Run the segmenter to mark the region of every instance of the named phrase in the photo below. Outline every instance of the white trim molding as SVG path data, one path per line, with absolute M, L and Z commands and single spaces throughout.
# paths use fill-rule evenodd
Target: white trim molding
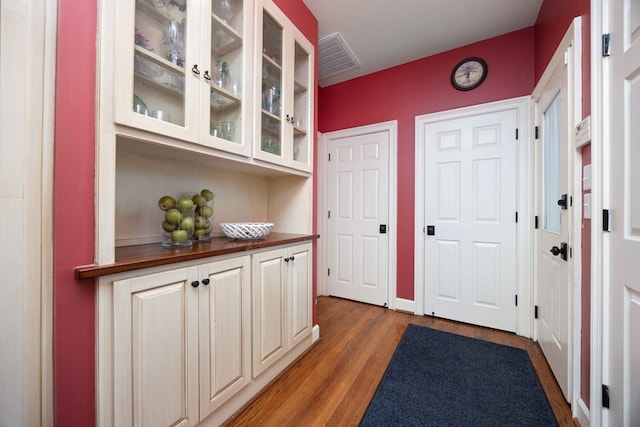
M 516 204 L 519 216 L 516 226 L 517 258 L 517 283 L 516 288 L 518 296 L 516 334 L 531 338 L 532 324 L 531 266 L 532 244 L 532 166 L 533 152 L 530 104 L 530 97 L 526 96 L 419 116 L 415 120 L 415 194 L 414 253 L 414 283 L 415 315 L 424 315 L 425 282 L 424 259 L 425 255 L 424 244 L 424 228 L 425 206 L 424 187 L 425 180 L 424 159 L 425 152 L 424 141 L 424 126 L 429 123 L 515 109 L 517 117 L 517 126 L 519 133 L 517 152 L 517 200 Z
M 328 282 L 327 278 L 328 262 L 327 252 L 328 248 L 328 243 L 326 238 L 328 230 L 328 223 L 327 214 L 329 204 L 327 183 L 328 175 L 328 162 L 331 140 L 371 133 L 388 131 L 389 135 L 389 181 L 388 208 L 389 216 L 387 228 L 389 243 L 388 296 L 388 308 L 395 310 L 398 304 L 396 297 L 397 293 L 397 165 L 398 125 L 397 120 L 379 123 L 330 132 L 318 135 L 318 161 L 315 175 L 318 184 L 317 207 L 318 228 L 319 232 L 317 262 L 318 262 L 317 291 L 318 295 L 328 295 Z

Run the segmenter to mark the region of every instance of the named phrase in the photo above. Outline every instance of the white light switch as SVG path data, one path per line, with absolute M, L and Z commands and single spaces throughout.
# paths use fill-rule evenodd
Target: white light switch
M 583 190 L 591 190 L 592 176 L 592 169 L 591 164 L 590 164 L 583 166 Z
M 591 219 L 592 209 L 591 201 L 592 197 L 591 198 L 591 193 L 586 193 L 583 198 L 583 202 L 584 208 L 583 213 L 584 219 Z

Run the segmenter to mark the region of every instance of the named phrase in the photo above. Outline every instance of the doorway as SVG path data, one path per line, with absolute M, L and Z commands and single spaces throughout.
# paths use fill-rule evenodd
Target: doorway
M 527 130 L 530 122 L 528 97 L 524 97 L 416 117 L 415 248 L 415 291 L 416 315 L 427 314 L 516 332 L 531 337 L 531 319 L 530 256 L 531 251 L 530 208 L 531 186 L 529 161 L 531 154 L 530 134 Z
M 535 126 L 538 132 L 535 141 L 535 171 L 534 217 L 537 222 L 534 232 L 534 298 L 535 316 L 534 338 L 538 341 L 567 401 L 575 408 L 580 408 L 580 355 L 578 351 L 581 337 L 580 300 L 581 265 L 580 242 L 581 208 L 582 203 L 581 192 L 580 157 L 575 144 L 575 125 L 581 121 L 581 18 L 575 18 L 560 43 L 533 92 Z
M 397 122 L 393 121 L 328 133 L 320 136 L 320 157 L 326 160 L 319 163 L 318 182 L 326 182 L 327 186 L 320 189 L 319 206 L 319 216 L 322 220 L 321 227 L 323 237 L 319 243 L 319 271 L 327 273 L 318 276 L 318 294 L 336 296 L 362 302 L 395 308 L 396 246 L 396 156 Z

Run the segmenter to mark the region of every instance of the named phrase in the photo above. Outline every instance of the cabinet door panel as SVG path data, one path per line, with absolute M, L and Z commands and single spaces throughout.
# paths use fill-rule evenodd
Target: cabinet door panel
M 250 381 L 250 304 L 248 276 L 250 258 L 246 256 L 208 264 L 200 268 L 201 276 L 209 279 L 209 284 L 200 287 L 200 385 L 201 405 L 200 410 L 202 419 L 217 408 Z
M 197 89 L 201 79 L 199 73 L 191 71 L 197 64 L 199 20 L 197 2 L 187 1 L 180 5 L 172 4 L 164 0 L 144 1 L 119 0 L 116 8 L 120 11 L 116 35 L 115 84 L 116 105 L 115 116 L 116 122 L 172 137 L 193 141 L 197 140 Z
M 197 291 L 191 286 L 192 272 L 188 269 L 180 269 L 171 272 L 155 274 L 114 282 L 114 351 L 115 403 L 114 414 L 116 425 L 123 426 L 131 425 L 178 426 L 194 425 L 198 421 L 197 382 Z
M 311 244 L 300 247 L 293 248 L 288 265 L 289 271 L 289 279 L 288 288 L 290 295 L 290 336 L 292 347 L 311 333 L 312 313 L 311 263 Z
M 283 355 L 286 349 L 286 322 L 284 309 L 286 300 L 284 261 L 286 251 L 282 249 L 253 255 L 253 313 L 254 317 L 253 332 L 253 373 L 254 377 L 263 371 Z

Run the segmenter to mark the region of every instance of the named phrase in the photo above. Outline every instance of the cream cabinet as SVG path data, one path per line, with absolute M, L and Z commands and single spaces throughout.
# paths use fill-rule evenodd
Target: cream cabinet
M 250 256 L 241 256 L 234 258 L 208 263 L 198 267 L 200 280 L 199 293 L 199 348 L 200 416 L 202 420 L 218 408 L 230 398 L 247 385 L 251 378 L 250 369 L 251 354 L 250 325 L 251 312 L 250 287 Z
M 253 255 L 252 263 L 253 335 L 253 375 L 255 378 L 276 362 L 293 347 L 311 334 L 312 322 L 311 243 L 263 252 Z
M 253 42 L 254 4 L 252 0 L 116 0 L 115 7 L 118 16 L 115 49 L 115 122 L 154 133 L 192 142 L 233 153 L 250 156 L 252 150 L 251 135 L 253 64 Z
M 314 132 L 314 108 L 315 62 L 314 47 L 304 36 L 270 0 L 258 0 L 255 38 L 258 61 L 256 67 L 257 107 L 254 127 L 259 134 L 255 139 L 260 144 L 253 149 L 255 158 L 301 170 L 312 172 L 313 156 L 312 144 Z
M 103 339 L 112 331 L 113 355 L 112 365 L 113 373 L 113 422 L 109 422 L 107 413 L 101 413 L 101 425 L 128 426 L 188 426 L 197 424 L 245 387 L 251 379 L 250 300 L 250 256 L 240 256 L 221 260 L 123 278 L 102 279 L 101 294 L 112 292 L 113 304 L 112 329 L 105 324 L 101 325 Z

